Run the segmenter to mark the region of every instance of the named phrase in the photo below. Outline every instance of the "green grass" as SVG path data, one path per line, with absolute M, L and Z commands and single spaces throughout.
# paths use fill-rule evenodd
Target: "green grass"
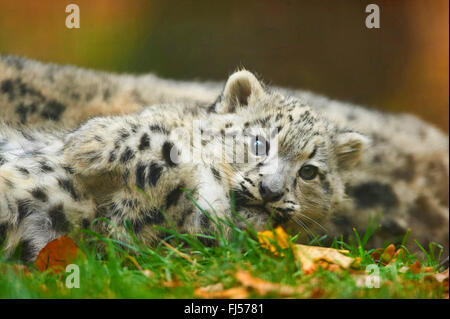
M 286 251 L 286 257 L 275 256 L 261 247 L 257 240 L 255 231 L 250 230 L 240 230 L 230 220 L 214 220 L 222 231 L 207 237 L 216 241 L 218 246 L 210 247 L 204 246 L 197 236 L 178 233 L 170 229 L 164 229 L 169 235 L 166 241 L 170 242 L 170 246 L 161 242 L 156 247 L 150 248 L 144 246 L 130 233 L 130 244 L 106 238 L 86 230 L 87 239 L 78 244 L 85 257 L 79 257 L 74 263 L 78 265 L 80 270 L 80 288 L 67 288 L 65 284 L 68 274 L 55 275 L 49 271 L 40 272 L 32 265 L 27 265 L 26 269 L 17 265 L 21 263 L 16 260 L 0 260 L 0 298 L 195 298 L 194 289 L 220 283 L 226 288 L 241 286 L 234 276 L 238 269 L 248 270 L 254 277 L 277 283 L 305 288 L 305 292 L 291 297 L 306 298 L 316 297 L 323 298 L 443 298 L 445 293 L 442 287 L 426 280 L 423 273 L 415 274 L 411 272 L 401 273 L 400 268 L 413 264 L 417 259 L 425 266 L 433 267 L 438 270 L 440 258 L 439 247 L 435 245 L 423 250 L 425 258 L 421 258 L 405 249 L 405 255 L 388 266 L 379 265 L 380 288 L 367 288 L 358 284 L 357 278 L 363 276 L 365 267 L 375 263 L 365 245 L 375 229 L 369 229 L 362 237 L 355 231 L 354 238 L 347 242 L 337 239 L 333 241 L 332 247 L 348 249 L 351 257 L 359 257 L 361 261 L 361 270 L 357 273 L 353 270 L 334 272 L 321 269 L 306 276 L 290 250 Z M 249 298 L 278 298 L 277 293 L 261 296 L 252 291 Z M 105 253 L 101 254 L 95 248 L 101 242 L 106 246 Z M 312 239 L 311 244 L 320 245 L 321 237 Z M 223 233 L 228 229 L 231 233 L 231 238 L 227 239 Z

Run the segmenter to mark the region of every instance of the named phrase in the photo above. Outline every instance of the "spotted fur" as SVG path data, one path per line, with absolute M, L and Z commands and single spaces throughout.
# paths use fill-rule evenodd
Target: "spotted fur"
M 97 115 L 134 112 L 149 104 L 167 102 L 163 107 L 153 106 L 137 117 L 150 116 L 145 134 L 133 116 L 126 120 L 126 116 L 91 120 L 77 130 L 65 136 L 56 130 L 47 135 L 51 141 L 56 136 L 68 147 L 68 137 L 95 123 L 117 123 L 117 132 L 108 131 L 109 135 L 95 134 L 92 139 L 103 152 L 94 149 L 84 152 L 89 161 L 80 166 L 66 156 L 56 168 L 45 158 L 39 159 L 39 171 L 52 176 L 63 171 L 68 175 L 57 176 L 56 183 L 63 194 L 94 200 L 95 215 L 103 215 L 119 223 L 128 218 L 137 230 L 147 232 L 147 221 L 162 220 L 154 212 L 154 207 L 142 203 L 141 194 L 136 197 L 134 187 L 154 188 L 157 204 L 164 207 L 164 201 L 176 199 L 177 205 L 169 205 L 169 210 L 181 211 L 182 219 L 175 221 L 182 231 L 196 231 L 207 224 L 176 188 L 189 189 L 198 194 L 201 185 L 210 185 L 202 190 L 222 211 L 227 212 L 230 190 L 242 215 L 256 225 L 264 225 L 270 213 L 274 222 L 288 224 L 327 233 L 329 237 L 351 234 L 354 226 L 362 233 L 373 218 L 382 228 L 371 241 L 372 246 L 381 246 L 385 240 L 402 237 L 408 228 L 412 229 L 411 237 L 422 243 L 436 241 L 448 248 L 448 137 L 437 129 L 410 115 L 380 113 L 305 92 L 275 88 L 262 89 L 253 76 L 246 76 L 251 86 L 246 86 L 246 80 L 230 91 L 232 81 L 228 81 L 223 94 L 216 98 L 221 84 L 180 83 L 162 80 L 151 76 L 137 78 L 82 70 L 71 67 L 60 67 L 12 57 L 0 56 L 0 96 L 2 117 L 14 123 L 37 124 L 54 124 L 70 128 L 90 117 Z M 259 186 L 260 179 L 249 165 L 208 165 L 180 171 L 185 165 L 174 165 L 167 153 L 173 146 L 183 153 L 185 145 L 173 131 L 178 127 L 189 126 L 192 119 L 206 119 L 204 130 L 212 129 L 222 138 L 234 130 L 241 131 L 275 126 L 279 132 L 281 158 L 289 158 L 278 175 L 293 177 L 302 161 L 317 160 L 320 169 L 313 187 L 307 186 L 297 178 L 291 178 L 290 188 L 283 193 L 284 203 L 272 202 L 261 205 Z M 329 154 L 336 154 L 335 146 L 357 133 L 361 132 L 371 141 L 370 146 L 362 149 L 360 162 L 349 162 L 351 169 L 335 169 L 340 161 Z M 22 218 L 29 218 L 28 203 L 50 198 L 43 187 L 32 188 L 29 198 L 24 198 L 16 208 Z M 5 164 L 23 179 L 34 178 L 36 171 L 18 162 L 12 166 L 0 145 L 0 167 Z M 2 128 L 15 136 L 22 136 L 31 143 L 35 132 L 16 132 L 9 128 Z M 140 154 L 153 151 L 154 143 L 158 144 L 157 160 L 141 159 Z M 0 220 L 0 240 L 11 232 L 9 222 Z M 202 147 L 213 150 L 217 138 L 205 137 L 201 142 Z M 305 214 L 308 209 L 308 215 L 296 223 L 290 215 L 293 210 Z M 109 94 L 88 94 L 92 87 L 103 87 Z M 150 233 L 148 242 L 158 240 L 158 234 Z M 2 187 L 14 185 L 12 180 L 5 178 Z M 311 141 L 321 144 L 319 148 L 309 149 Z M 111 146 L 106 159 L 103 151 L 109 142 Z M 100 164 L 106 167 L 102 170 L 90 170 Z M 191 174 L 200 170 L 203 180 Z M 280 184 L 284 181 L 269 179 L 268 183 Z M 298 188 L 295 198 L 285 198 Z M 135 211 L 142 205 L 144 209 L 141 215 Z M 74 186 L 66 185 L 65 180 L 71 180 Z M 81 175 L 80 167 L 88 171 Z M 155 190 L 163 186 L 161 194 Z M 181 220 L 190 220 L 187 226 Z M 78 101 L 77 96 L 86 97 Z M 117 136 L 113 143 L 111 136 Z

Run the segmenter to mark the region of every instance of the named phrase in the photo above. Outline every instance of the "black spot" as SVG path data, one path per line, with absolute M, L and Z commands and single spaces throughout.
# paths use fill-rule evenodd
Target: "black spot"
M 6 163 L 6 159 L 4 159 L 1 155 L 0 158 L 0 166 L 1 166 Z
M 125 163 L 129 161 L 134 158 L 135 155 L 133 151 L 128 147 L 127 147 L 120 157 L 120 161 L 123 163 Z
M 166 208 L 168 209 L 169 207 L 177 205 L 179 199 L 183 192 L 183 191 L 181 188 L 185 187 L 181 184 L 174 189 L 166 196 Z
M 150 187 L 151 186 L 156 186 L 156 184 L 160 177 L 163 169 L 162 167 L 157 165 L 156 163 L 152 163 L 149 168 L 149 173 L 148 178 Z
M 21 245 L 20 250 L 21 248 L 20 259 L 21 261 L 26 262 L 30 262 L 34 259 L 36 252 L 35 246 L 33 245 L 31 240 L 23 240 L 20 245 Z
M 211 220 L 204 214 L 203 213 L 200 217 L 200 227 L 201 225 L 202 229 L 206 229 L 210 227 L 211 223 Z
M 276 226 L 284 224 L 291 219 L 290 218 L 290 217 L 293 210 L 291 209 L 285 209 L 277 207 L 274 209 L 280 214 L 274 214 L 273 217 L 273 221 Z
M 136 185 L 139 189 L 144 190 L 145 188 L 145 180 L 146 176 L 145 174 L 146 166 L 139 162 L 137 165 L 136 170 Z
M 180 229 L 184 224 L 185 222 L 187 217 L 193 213 L 193 210 L 191 209 L 187 209 L 183 211 L 180 218 L 177 223 L 177 225 Z
M 28 105 L 28 112 L 32 114 L 36 113 L 37 109 L 37 107 L 36 103 L 30 103 L 32 104 Z
M 324 189 L 326 193 L 330 194 L 332 191 L 330 187 L 330 182 L 327 180 L 325 175 L 321 173 L 319 173 L 319 178 Z
M 8 225 L 6 222 L 0 224 L 0 247 L 6 239 L 7 235 Z
M 254 187 L 255 187 L 255 183 L 250 179 L 248 178 L 244 178 L 244 180 L 248 182 L 248 183 Z
M 122 140 L 127 139 L 130 135 L 130 133 L 124 129 L 122 129 L 119 131 L 120 137 Z
M 29 171 L 25 168 L 21 167 L 16 168 L 18 169 L 18 171 L 25 175 L 29 175 Z
M 369 182 L 348 188 L 348 194 L 355 198 L 356 203 L 357 207 L 362 209 L 374 207 L 380 205 L 386 208 L 390 208 L 394 207 L 398 205 L 398 200 L 392 189 L 388 184 L 384 184 L 377 182 Z
M 111 163 L 115 161 L 117 157 L 117 152 L 118 151 L 114 150 L 110 153 L 109 160 L 108 159 L 109 163 Z
M 372 158 L 372 163 L 377 164 L 382 162 L 382 157 L 378 154 L 376 155 Z
M 48 196 L 47 195 L 42 188 L 36 188 L 32 190 L 31 193 L 33 197 L 41 201 L 46 202 L 48 200 Z
M 221 176 L 219 172 L 212 166 L 211 167 L 211 171 L 215 179 L 220 182 L 221 180 Z
M 148 134 L 146 133 L 144 133 L 141 138 L 140 141 L 139 147 L 138 147 L 140 151 L 147 149 L 150 145 L 150 139 Z
M 30 206 L 31 203 L 30 200 L 18 200 L 17 202 L 18 216 L 18 220 L 17 221 L 19 225 L 27 216 L 28 216 L 33 212 L 32 208 Z
M 52 226 L 55 231 L 59 233 L 67 233 L 70 229 L 71 224 L 70 223 L 67 219 L 64 213 L 63 206 L 64 205 L 60 204 L 51 208 L 48 213 L 51 220 Z
M 22 103 L 20 103 L 16 108 L 15 112 L 18 114 L 19 118 L 21 124 L 25 124 L 27 119 L 28 108 Z
M 139 233 L 142 229 L 144 226 L 149 225 L 159 224 L 163 223 L 164 219 L 164 217 L 162 213 L 157 209 L 155 208 L 151 208 L 153 209 L 144 209 L 140 210 L 140 218 L 137 218 L 132 221 L 132 227 L 135 234 Z
M 243 191 L 242 191 L 238 189 L 231 189 L 229 194 L 232 204 L 234 204 L 234 205 L 236 209 L 247 204 L 249 201 L 249 199 L 244 195 Z
M 40 162 L 40 170 L 44 172 L 53 172 L 54 170 L 54 169 L 45 163 L 44 162 Z
M 215 104 L 211 104 L 207 109 L 207 112 L 210 113 L 216 112 L 215 109 L 216 104 L 215 106 Z
M 57 121 L 60 119 L 61 115 L 65 110 L 66 106 L 56 101 L 48 101 L 44 106 L 41 113 L 41 117 L 55 121 Z
M 68 179 L 58 179 L 58 184 L 64 191 L 68 192 L 75 201 L 79 200 L 79 196 L 74 186 L 72 181 Z
M 14 88 L 13 81 L 9 79 L 8 80 L 4 80 L 1 85 L 1 89 L 2 93 L 7 94 L 8 94 L 9 98 L 9 102 L 10 101 L 14 99 Z
M 133 133 L 136 133 L 138 129 L 140 126 L 135 124 L 130 124 L 131 129 Z
M 73 91 L 70 95 L 71 98 L 76 101 L 80 100 L 81 97 L 80 93 L 74 92 Z
M 405 180 L 407 182 L 411 182 L 414 178 L 416 174 L 415 164 L 413 156 L 409 155 L 408 154 L 405 158 L 405 162 L 401 167 L 396 169 L 392 171 L 392 175 L 397 179 Z
M 246 196 L 248 198 L 252 199 L 256 199 L 255 197 L 244 184 L 243 182 L 240 183 L 241 189 L 242 194 Z
M 72 174 L 71 175 L 75 173 L 75 171 L 72 167 L 68 166 L 64 166 L 63 168 L 68 174 Z
M 162 153 L 163 157 L 167 164 L 171 167 L 176 166 L 176 163 L 172 161 L 171 156 L 171 151 L 174 146 L 173 143 L 167 141 L 163 144 L 162 149 Z M 176 148 L 175 151 L 172 153 L 176 153 Z
M 152 132 L 156 132 L 168 135 L 169 133 L 169 131 L 164 126 L 158 125 L 150 125 L 149 127 Z
M 110 89 L 106 88 L 103 93 L 103 99 L 106 101 L 108 101 L 111 96 L 111 92 Z

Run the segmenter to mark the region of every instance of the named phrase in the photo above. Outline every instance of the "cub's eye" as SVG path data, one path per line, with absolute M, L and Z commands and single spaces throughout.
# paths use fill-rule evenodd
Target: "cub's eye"
M 264 137 L 260 136 L 253 136 L 251 140 L 250 146 L 251 152 L 257 156 L 269 155 L 269 148 L 270 146 L 268 141 L 266 141 Z
M 299 171 L 299 175 L 302 179 L 306 180 L 310 180 L 314 179 L 317 175 L 318 173 L 318 169 L 316 166 L 310 165 L 304 165 Z

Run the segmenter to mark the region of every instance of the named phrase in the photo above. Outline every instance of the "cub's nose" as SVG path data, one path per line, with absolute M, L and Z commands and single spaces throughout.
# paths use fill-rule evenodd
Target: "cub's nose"
M 282 197 L 283 193 L 280 191 L 272 191 L 269 187 L 265 186 L 261 181 L 259 184 L 259 192 L 262 198 L 265 202 L 273 202 L 278 200 Z

